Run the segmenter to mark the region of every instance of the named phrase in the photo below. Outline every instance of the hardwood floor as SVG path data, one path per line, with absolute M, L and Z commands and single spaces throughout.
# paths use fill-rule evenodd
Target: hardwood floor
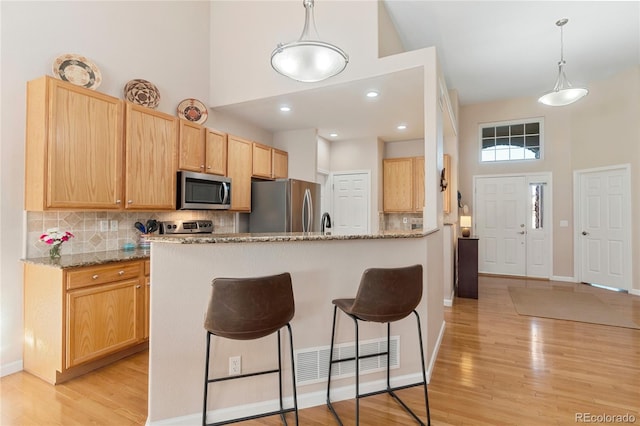
M 453 308 L 445 308 L 446 330 L 429 387 L 430 406 L 433 425 L 576 425 L 576 416 L 635 416 L 635 423 L 640 424 L 640 330 L 521 316 L 515 312 L 507 290 L 508 286 L 572 288 L 578 284 L 490 277 L 479 277 L 479 300 L 456 298 Z M 1 378 L 1 406 L 0 425 L 140 425 L 145 423 L 147 406 L 147 353 L 143 352 L 115 364 L 66 383 L 54 387 L 26 373 L 18 373 Z M 377 396 L 361 400 L 361 424 L 378 426 L 413 423 L 403 410 L 387 396 Z M 603 300 L 632 315 L 635 321 L 640 323 L 640 297 L 586 287 L 582 289 L 596 294 Z M 300 410 L 300 423 L 304 425 L 330 425 L 335 424 L 326 406 Z M 420 415 L 424 415 L 419 388 L 401 391 L 405 401 Z M 335 404 L 345 424 L 353 424 L 353 401 L 344 401 Z M 280 425 L 279 419 L 275 417 L 244 423 L 248 425 Z

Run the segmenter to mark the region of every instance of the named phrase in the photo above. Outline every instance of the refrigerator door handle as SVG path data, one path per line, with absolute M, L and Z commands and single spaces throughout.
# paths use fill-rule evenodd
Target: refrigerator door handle
M 306 191 L 308 195 L 309 207 L 308 213 L 308 217 L 307 232 L 311 232 L 312 231 L 313 219 L 314 221 L 313 214 L 314 209 L 313 206 L 313 198 L 312 198 L 310 189 L 307 189 Z
M 309 223 L 310 203 L 311 202 L 310 197 L 310 193 L 309 189 L 305 189 L 304 195 L 303 198 L 303 204 L 301 212 L 302 226 L 302 231 L 304 232 L 308 232 Z M 307 217 L 305 217 L 305 208 L 307 211 Z

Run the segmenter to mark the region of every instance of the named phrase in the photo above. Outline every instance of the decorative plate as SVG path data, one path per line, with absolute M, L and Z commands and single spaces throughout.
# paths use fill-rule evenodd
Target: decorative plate
M 52 66 L 53 73 L 55 77 L 73 84 L 94 90 L 98 88 L 101 83 L 102 79 L 100 70 L 92 61 L 85 57 L 75 54 L 63 54 L 56 58 Z
M 177 108 L 178 114 L 180 118 L 200 124 L 204 123 L 207 119 L 208 113 L 206 106 L 200 101 L 192 98 L 188 98 L 180 102 Z
M 128 82 L 124 87 L 125 99 L 136 104 L 151 108 L 156 108 L 160 101 L 160 93 L 156 86 L 152 83 L 143 79 L 135 79 Z

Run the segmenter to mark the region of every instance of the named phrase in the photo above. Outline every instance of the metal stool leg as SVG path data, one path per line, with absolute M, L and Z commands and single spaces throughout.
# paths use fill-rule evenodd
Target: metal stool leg
M 210 348 L 211 333 L 207 331 L 206 350 L 205 377 L 204 384 L 204 394 L 203 407 L 202 426 L 206 426 L 207 402 L 208 394 L 209 372 Z
M 294 357 L 292 330 L 290 324 L 288 322 L 287 327 L 289 332 L 290 348 L 291 364 L 291 368 L 293 396 L 294 409 L 295 417 L 295 422 L 296 426 L 299 424 L 298 413 L 297 397 L 296 384 L 295 372 Z
M 340 426 L 342 426 L 342 422 L 335 411 L 331 403 L 330 398 L 330 388 L 332 372 L 333 358 L 333 354 L 335 335 L 336 322 L 337 310 L 337 306 L 334 306 L 333 319 L 332 326 L 332 330 L 329 359 L 328 378 L 326 401 L 328 407 Z
M 427 419 L 427 425 L 431 425 L 430 420 L 430 411 L 428 399 L 428 395 L 426 375 L 425 364 L 425 360 L 423 347 L 423 343 L 421 329 L 421 323 L 419 315 L 415 309 L 413 312 L 416 316 L 418 332 L 420 349 L 421 357 L 422 373 L 424 386 L 424 393 L 426 409 Z

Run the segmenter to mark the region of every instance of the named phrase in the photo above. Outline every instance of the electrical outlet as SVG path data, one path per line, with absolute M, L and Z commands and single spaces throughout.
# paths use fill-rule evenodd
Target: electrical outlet
M 100 224 L 100 230 L 101 232 L 105 232 L 109 231 L 109 221 L 107 220 L 101 220 L 99 224 Z
M 408 219 L 407 217 L 403 217 L 403 224 L 407 224 L 408 223 Z
M 118 231 L 118 221 L 116 220 L 111 220 L 110 223 L 110 230 L 113 231 Z
M 229 375 L 240 375 L 241 373 L 241 356 L 234 356 L 229 358 Z

